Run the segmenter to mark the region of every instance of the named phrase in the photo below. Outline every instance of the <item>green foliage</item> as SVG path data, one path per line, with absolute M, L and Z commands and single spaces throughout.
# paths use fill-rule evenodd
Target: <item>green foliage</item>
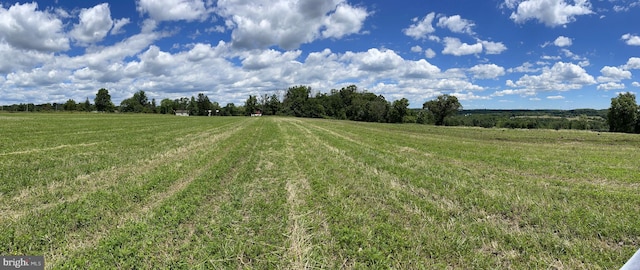
M 166 98 L 162 100 L 161 99 L 160 107 L 160 111 L 158 111 L 162 114 L 169 114 L 173 113 L 173 108 L 174 102 L 170 99 Z
M 155 113 L 155 99 L 150 103 L 144 91 L 141 90 L 134 93 L 134 95 L 130 98 L 123 100 L 120 105 L 120 111 L 123 112 L 146 113 Z
M 244 104 L 245 110 L 244 116 L 248 116 L 256 112 L 261 109 L 260 108 L 256 96 L 249 95 L 249 97 L 245 102 L 245 106 Z
M 240 110 L 236 107 L 234 103 L 229 103 L 224 106 L 226 107 L 221 108 L 220 113 L 220 115 L 225 116 L 234 116 L 241 115 Z
M 389 118 L 389 122 L 394 123 L 400 123 L 404 122 L 404 117 L 408 115 L 408 109 L 409 103 L 407 99 L 406 98 L 402 98 L 402 99 L 394 101 L 390 111 Z
M 68 99 L 63 106 L 64 110 L 67 111 L 75 111 L 77 106 L 76 102 L 72 99 Z
M 305 111 L 305 108 L 312 108 L 314 107 L 307 104 L 311 91 L 311 87 L 305 86 L 295 86 L 289 88 L 286 93 L 283 102 L 283 107 L 286 114 L 292 115 L 298 117 L 307 117 L 312 113 Z
M 266 109 L 264 113 L 268 115 L 274 115 L 278 114 L 281 110 L 282 105 L 277 95 L 276 94 L 272 94 L 266 102 L 265 107 L 266 105 Z
M 194 97 L 192 96 L 186 108 L 189 112 L 189 115 L 199 115 L 198 106 L 196 101 Z
M 640 133 L 640 108 L 636 102 L 635 95 L 629 92 L 620 94 L 616 97 L 611 99 L 611 105 L 607 117 L 610 129 L 613 132 L 617 132 L 634 133 L 632 132 Z
M 102 88 L 100 89 L 99 89 L 94 100 L 96 110 L 102 112 L 113 112 L 115 108 L 115 107 L 111 100 L 111 97 L 107 89 Z
M 88 98 L 86 98 L 85 102 L 80 106 L 83 111 L 89 112 L 93 110 L 93 107 Z
M 197 106 L 197 114 L 194 115 L 207 116 L 208 116 L 210 111 L 212 110 L 212 104 L 208 97 L 208 96 L 203 93 L 199 93 L 198 96 L 196 103 L 197 103 L 196 108 Z
M 456 96 L 446 95 L 439 95 L 435 100 L 428 101 L 423 104 L 423 109 L 427 109 L 433 114 L 435 121 L 435 125 L 444 125 L 446 117 L 453 115 L 459 111 L 462 107 Z

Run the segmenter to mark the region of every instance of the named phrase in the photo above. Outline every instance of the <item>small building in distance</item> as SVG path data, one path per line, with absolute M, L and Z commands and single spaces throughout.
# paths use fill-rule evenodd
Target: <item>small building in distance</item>
M 187 110 L 175 110 L 175 115 L 178 116 L 189 116 L 189 111 Z
M 262 114 L 261 110 L 256 110 L 255 112 L 251 114 L 251 117 L 258 117 L 262 116 Z

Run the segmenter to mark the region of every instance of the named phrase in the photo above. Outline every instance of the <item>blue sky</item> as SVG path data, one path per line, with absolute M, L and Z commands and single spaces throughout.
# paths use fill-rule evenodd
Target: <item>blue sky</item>
M 456 95 L 466 109 L 545 109 L 608 108 L 611 98 L 624 91 L 640 91 L 640 0 L 501 0 L 485 1 L 469 0 L 431 1 L 385 0 L 181 0 L 77 1 L 0 2 L 0 104 L 57 102 L 93 100 L 98 88 L 107 88 L 116 104 L 141 89 L 152 99 L 176 98 L 204 93 L 222 105 L 231 102 L 241 105 L 249 95 L 282 93 L 292 85 L 308 85 L 316 92 L 325 92 L 355 83 L 360 89 L 384 95 L 390 101 L 406 97 L 414 109 L 441 94 Z

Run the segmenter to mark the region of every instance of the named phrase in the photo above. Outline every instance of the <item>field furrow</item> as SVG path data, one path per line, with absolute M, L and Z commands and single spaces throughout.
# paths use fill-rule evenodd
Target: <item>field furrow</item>
M 618 268 L 640 247 L 640 224 L 635 213 L 640 213 L 639 136 L 608 133 L 461 128 L 384 124 L 277 117 L 177 117 L 150 115 L 102 114 L 9 114 L 0 118 L 4 133 L 0 140 L 0 254 L 45 255 L 47 269 L 90 268 L 148 269 L 167 268 L 261 269 L 370 268 L 422 269 L 461 268 L 465 269 Z
M 0 209 L 4 209 L 10 214 L 0 217 L 0 221 L 5 218 L 19 219 L 26 214 L 48 209 L 64 203 L 70 203 L 83 198 L 97 191 L 111 188 L 118 185 L 129 184 L 131 179 L 139 179 L 150 171 L 171 163 L 178 163 L 199 151 L 206 150 L 209 146 L 227 138 L 239 130 L 241 126 L 225 126 L 214 128 L 194 135 L 191 142 L 187 144 L 182 143 L 178 146 L 167 151 L 158 153 L 150 157 L 142 157 L 131 164 L 120 166 L 114 166 L 88 174 L 79 175 L 72 180 L 52 181 L 45 187 L 38 186 L 23 188 L 19 194 L 12 198 L 5 200 L 0 200 Z M 25 209 L 24 211 L 10 210 L 11 209 Z

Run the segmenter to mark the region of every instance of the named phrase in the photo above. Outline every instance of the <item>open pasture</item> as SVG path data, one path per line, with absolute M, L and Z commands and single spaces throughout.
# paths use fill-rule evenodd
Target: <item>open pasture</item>
M 0 254 L 45 255 L 47 268 L 287 268 L 425 268 L 610 269 L 620 267 L 640 246 L 640 135 L 544 130 L 512 130 L 439 127 L 271 117 L 189 117 L 107 114 L 25 114 L 0 114 Z

